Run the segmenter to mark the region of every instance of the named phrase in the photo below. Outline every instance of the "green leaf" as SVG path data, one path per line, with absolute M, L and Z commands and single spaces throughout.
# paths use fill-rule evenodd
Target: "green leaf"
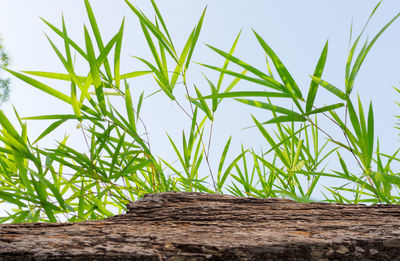
M 50 72 L 34 71 L 22 71 L 22 73 L 25 73 L 37 76 L 42 77 L 53 79 L 68 81 L 72 81 L 72 79 L 70 75 L 69 74 L 57 73 Z M 77 75 L 78 80 L 82 83 L 83 83 L 86 81 L 86 77 L 78 76 Z
M 231 140 L 231 136 L 226 143 L 222 154 L 221 156 L 219 165 L 218 170 L 218 179 L 219 181 L 221 177 L 220 176 L 222 173 L 223 164 L 224 164 L 226 157 L 228 151 L 230 146 Z
M 289 90 L 293 90 L 297 98 L 301 99 L 302 101 L 302 94 L 299 88 L 293 78 L 288 71 L 279 58 L 275 53 L 269 46 L 262 38 L 260 35 L 258 35 L 253 29 L 253 32 L 255 35 L 258 41 L 264 50 L 272 60 L 277 70 L 279 75 L 283 82 Z
M 141 22 L 141 27 L 146 39 L 146 41 L 150 49 L 154 59 L 157 65 L 158 69 L 164 76 L 164 78 L 167 78 L 167 74 L 168 68 L 164 68 L 164 64 L 162 63 L 159 55 L 151 37 L 145 25 Z
M 76 86 L 72 81 L 71 84 L 71 104 L 73 108 L 73 110 L 76 116 L 81 123 L 82 119 L 81 109 L 80 111 L 81 104 L 78 102 L 77 97 Z
M 279 83 L 274 80 L 267 79 L 259 79 L 252 77 L 239 73 L 209 65 L 198 63 L 200 65 L 216 71 L 218 71 L 224 74 L 232 75 L 232 76 L 248 81 L 252 82 L 269 87 L 282 92 L 285 87 Z
M 252 117 L 254 122 L 261 133 L 270 145 L 274 150 L 276 154 L 280 159 L 285 166 L 289 166 L 289 162 L 288 162 L 286 157 L 284 156 L 282 152 L 277 145 L 271 136 L 257 119 L 253 116 Z M 261 159 L 263 160 L 264 159 L 260 158 Z
M 396 16 L 389 21 L 377 34 L 364 50 L 364 47 L 363 49 L 360 53 L 348 79 L 346 89 L 347 92 L 350 93 L 353 87 L 354 83 L 356 77 L 365 58 L 375 43 L 387 28 L 400 16 L 400 11 Z M 378 3 L 378 4 L 374 9 L 369 19 L 368 18 L 368 22 L 377 9 L 379 7 L 380 3 Z
M 218 93 L 211 95 L 204 96 L 203 99 L 209 99 L 224 98 L 228 98 L 247 97 L 279 97 L 286 98 L 290 97 L 289 95 L 282 93 L 273 92 L 257 91 L 238 91 L 236 92 L 230 92 Z
M 153 8 L 154 9 L 158 19 L 159 19 L 162 26 L 167 36 L 173 50 L 174 50 L 173 43 L 165 23 L 159 10 L 154 0 L 151 0 L 151 1 Z
M 125 18 L 124 18 L 121 25 L 116 42 L 114 58 L 114 78 L 116 87 L 119 89 L 121 77 L 120 72 L 120 60 L 122 41 L 123 36 L 124 24 Z
M 200 107 L 205 113 L 210 120 L 213 121 L 213 116 L 209 108 L 202 95 L 196 86 L 194 86 L 195 88 L 196 93 L 198 97 L 199 102 L 200 100 L 201 107 Z
M 86 9 L 91 26 L 93 32 L 98 46 L 100 53 L 104 48 L 104 46 L 99 29 L 92 9 L 90 4 L 88 0 L 85 0 L 85 3 Z M 104 64 L 107 75 L 109 79 L 112 79 L 110 66 L 108 60 L 109 59 L 105 59 Z M 90 61 L 90 57 L 88 57 L 89 59 L 89 63 Z
M 33 143 L 34 144 L 36 143 L 43 138 L 49 134 L 58 127 L 66 121 L 66 119 L 62 119 L 53 123 L 42 132 L 39 136 Z
M 198 39 L 202 26 L 205 14 L 207 7 L 206 7 L 203 12 L 194 30 L 194 35 L 192 36 L 190 48 L 189 52 L 187 56 L 185 67 L 185 71 L 186 71 L 188 67 L 191 60 L 192 55 Z
M 273 105 L 271 104 L 258 101 L 245 99 L 234 99 L 236 100 L 243 103 L 260 108 L 268 110 L 275 112 L 282 113 L 288 115 L 295 116 L 301 118 L 302 118 L 302 115 L 298 113 L 279 106 Z
M 309 115 L 316 114 L 324 112 L 333 110 L 339 108 L 343 107 L 344 105 L 344 103 L 339 103 L 331 105 L 330 105 L 310 111 L 309 112 L 304 114 L 305 115 Z
M 86 27 L 84 27 L 85 37 L 86 48 L 90 67 L 91 75 L 92 75 L 95 87 L 96 94 L 100 108 L 103 114 L 106 114 L 106 106 L 105 102 L 103 89 L 101 80 L 100 75 L 99 66 L 96 60 L 95 54 L 94 52 L 93 45 Z
M 224 173 L 218 184 L 218 189 L 220 192 L 226 180 L 229 175 L 231 170 L 236 166 L 239 161 L 247 151 L 243 151 L 245 152 L 240 153 L 230 164 L 224 172 Z
M 235 49 L 242 31 L 241 29 L 240 31 L 235 39 L 235 40 L 229 52 L 229 55 L 233 55 Z M 222 84 L 223 78 L 224 78 L 224 74 L 225 73 L 221 72 L 219 78 L 217 86 L 217 90 L 219 91 Z M 222 68 L 224 70 L 226 70 L 229 64 L 230 59 L 226 59 Z
M 4 200 L 9 203 L 11 203 L 21 207 L 27 207 L 27 205 L 21 201 L 15 198 L 15 194 L 14 193 L 10 193 L 2 191 L 0 191 L 0 198 Z
M 129 86 L 125 81 L 125 89 L 126 87 L 125 94 L 125 103 L 128 117 L 130 125 L 131 125 L 132 129 L 136 130 L 135 116 L 134 115 L 133 107 L 131 95 L 129 87 Z
M 210 48 L 225 58 L 234 63 L 235 63 L 240 66 L 256 75 L 263 80 L 265 81 L 263 82 L 269 84 L 265 86 L 267 86 L 281 91 L 288 92 L 287 88 L 275 80 L 259 70 L 252 66 L 229 54 L 223 51 L 209 45 L 206 45 Z M 214 67 L 201 64 L 202 65 L 215 70 L 229 74 L 229 71 L 219 68 L 217 69 Z M 242 75 L 237 73 L 233 76 L 239 77 Z
M 178 63 L 178 61 L 174 48 L 172 44 L 156 26 L 139 10 L 135 7 L 127 0 L 125 0 L 126 3 L 139 19 L 154 35 L 160 42 L 175 61 L 176 62 Z
M 347 105 L 350 118 L 352 125 L 358 138 L 361 139 L 363 138 L 362 135 L 360 124 L 355 110 L 350 100 L 348 99 Z
M 367 133 L 368 133 L 367 137 L 368 147 L 368 154 L 371 159 L 373 154 L 374 138 L 374 119 L 372 103 L 371 101 L 370 103 L 368 115 L 368 128 Z
M 272 118 L 272 119 L 262 123 L 263 125 L 266 124 L 284 123 L 285 122 L 305 122 L 307 118 L 295 116 L 289 115 L 291 116 L 279 116 Z
M 132 72 L 120 75 L 120 78 L 121 80 L 124 79 L 132 78 L 140 76 L 145 75 L 152 73 L 152 71 L 134 71 Z
M 314 82 L 315 80 L 315 82 L 320 85 L 338 97 L 344 100 L 348 99 L 347 98 L 346 94 L 344 93 L 339 89 L 333 85 L 319 78 L 312 76 L 310 76 Z
M 348 58 L 346 64 L 346 72 L 345 76 L 346 82 L 348 82 L 350 74 L 350 69 L 354 52 L 360 39 L 368 24 L 371 19 L 380 5 L 381 4 L 381 0 L 375 7 L 368 19 L 362 30 L 353 44 L 351 49 L 350 50 Z M 352 32 L 353 22 L 351 25 L 350 33 L 349 46 L 351 42 Z
M 46 36 L 53 49 L 56 53 L 59 59 L 62 63 L 69 74 L 73 82 L 75 82 L 75 84 L 79 86 L 80 89 L 82 89 L 81 83 L 78 79 L 75 73 L 72 65 L 72 61 L 70 62 L 66 60 L 65 59 L 59 50 L 56 46 L 50 39 L 50 38 Z M 68 53 L 68 48 L 67 51 Z
M 316 78 L 321 78 L 324 68 L 326 61 L 328 49 L 328 40 L 325 45 L 321 54 L 313 75 Z M 313 106 L 315 98 L 317 93 L 318 87 L 318 83 L 313 80 L 311 82 L 309 91 L 307 96 L 306 109 L 306 113 L 310 112 Z
M 68 40 L 70 44 L 81 56 L 87 60 L 87 56 L 85 52 L 73 41 L 69 38 L 68 39 Z M 40 17 L 41 20 L 48 26 L 58 35 L 64 39 L 65 36 L 64 36 L 63 32 L 58 29 L 53 25 L 44 19 Z

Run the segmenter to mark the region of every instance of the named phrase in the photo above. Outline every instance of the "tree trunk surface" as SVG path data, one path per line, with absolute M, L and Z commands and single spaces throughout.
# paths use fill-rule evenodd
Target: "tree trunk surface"
M 148 194 L 142 199 L 129 204 L 127 213 L 99 221 L 72 223 L 46 223 L 6 224 L 0 225 L 0 261 L 11 260 L 168 260 L 172 261 L 187 260 L 377 260 L 400 260 L 400 205 L 376 205 L 372 206 L 313 203 L 299 203 L 284 199 L 268 199 L 242 198 L 212 194 L 173 192 L 155 194 Z

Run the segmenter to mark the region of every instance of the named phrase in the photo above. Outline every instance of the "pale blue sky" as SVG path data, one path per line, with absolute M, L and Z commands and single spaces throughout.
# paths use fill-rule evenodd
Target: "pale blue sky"
M 378 1 L 352 0 L 323 1 L 319 0 L 253 0 L 249 1 L 227 0 L 169 0 L 157 2 L 177 46 L 182 47 L 188 35 L 198 19 L 204 7 L 208 5 L 206 16 L 198 47 L 194 54 L 193 60 L 219 66 L 224 61 L 202 43 L 207 43 L 224 50 L 229 48 L 238 32 L 244 29 L 235 55 L 245 61 L 265 69 L 263 54 L 249 28 L 254 28 L 272 47 L 301 86 L 305 95 L 309 85 L 309 74 L 313 73 L 315 65 L 326 40 L 330 39 L 327 63 L 323 78 L 343 89 L 344 79 L 344 68 L 348 47 L 350 23 L 354 19 L 354 32 L 358 33 Z M 47 32 L 52 39 L 57 39 L 38 17 L 40 16 L 60 27 L 61 12 L 65 17 L 69 34 L 79 43 L 83 43 L 83 23 L 88 25 L 83 0 L 0 0 L 0 34 L 12 58 L 12 68 L 16 70 L 38 70 L 63 72 L 63 67 L 52 50 L 43 32 Z M 376 132 L 380 137 L 382 148 L 390 154 L 399 144 L 398 130 L 393 127 L 396 121 L 394 115 L 400 114 L 400 108 L 394 102 L 400 100 L 400 95 L 393 90 L 392 85 L 399 86 L 400 74 L 400 19 L 390 27 L 372 50 L 360 72 L 354 91 L 354 96 L 358 92 L 365 103 L 372 99 L 376 118 Z M 127 20 L 124 38 L 122 72 L 145 68 L 128 56 L 133 55 L 150 58 L 137 20 L 122 0 L 97 0 L 91 1 L 104 38 L 109 39 L 118 29 L 124 15 Z M 188 126 L 184 115 L 171 104 L 164 96 L 159 95 L 148 100 L 143 110 L 143 116 L 151 133 L 151 141 L 156 153 L 166 158 L 170 157 L 171 150 L 165 132 L 170 133 L 176 140 L 180 140 L 181 130 Z M 268 118 L 258 111 L 233 102 L 226 102 L 216 119 L 215 134 L 216 156 L 221 153 L 223 144 L 232 133 L 234 146 L 237 153 L 241 143 L 258 147 L 266 144 L 257 131 L 243 129 L 251 124 L 250 112 L 255 114 L 262 120 Z M 13 104 L 22 116 L 71 112 L 71 108 L 53 102 L 53 99 L 13 78 L 10 102 L 2 107 L 11 116 Z M 398 0 L 384 0 L 366 32 L 371 39 L 379 29 L 400 11 L 400 4 Z M 206 73 L 215 82 L 215 74 L 193 63 L 189 81 L 205 87 L 201 72 Z M 322 90 L 317 97 L 319 105 L 335 102 L 335 98 Z M 132 1 L 146 13 L 151 14 L 149 0 Z M 33 139 L 43 130 L 43 125 L 30 123 Z M 147 87 L 153 91 L 156 87 L 152 81 L 134 82 L 133 86 Z

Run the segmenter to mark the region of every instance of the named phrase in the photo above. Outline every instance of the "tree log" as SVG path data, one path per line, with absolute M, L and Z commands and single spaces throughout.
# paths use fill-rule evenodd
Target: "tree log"
M 172 261 L 189 260 L 400 260 L 400 205 L 377 205 L 371 206 L 316 203 L 299 203 L 285 199 L 268 199 L 242 198 L 212 194 L 173 192 L 154 194 L 148 194 L 141 200 L 128 204 L 126 214 L 114 216 L 106 220 L 74 223 L 46 223 L 6 224 L 0 225 L 0 261 L 11 260 L 168 260 Z

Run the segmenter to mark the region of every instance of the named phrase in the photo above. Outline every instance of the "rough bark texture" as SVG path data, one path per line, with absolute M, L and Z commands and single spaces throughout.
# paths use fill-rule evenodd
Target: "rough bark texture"
M 279 199 L 267 199 L 241 198 L 209 194 L 168 192 L 170 193 L 148 194 L 141 200 L 129 204 L 127 214 L 116 216 L 103 221 L 60 224 L 8 224 L 0 225 L 0 261 L 9 260 L 58 260 L 62 259 L 77 260 L 236 260 L 400 260 L 400 206 L 391 205 L 366 206 L 362 205 L 308 204 Z

